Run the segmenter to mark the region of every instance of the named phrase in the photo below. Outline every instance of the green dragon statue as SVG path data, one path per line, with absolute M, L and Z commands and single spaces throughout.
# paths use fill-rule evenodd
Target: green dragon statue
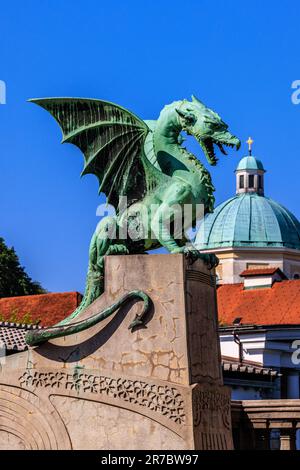
M 30 100 L 49 111 L 61 127 L 63 134 L 63 142 L 71 143 L 80 148 L 84 155 L 85 162 L 82 174 L 95 174 L 100 182 L 99 192 L 106 193 L 107 201 L 115 207 L 116 213 L 101 220 L 91 240 L 86 288 L 81 305 L 67 318 L 53 327 L 27 333 L 27 343 L 33 345 L 54 338 L 83 330 L 106 318 L 130 298 L 144 300 L 144 310 L 131 324 L 131 328 L 143 322 L 151 301 L 144 292 L 136 291 L 128 294 L 114 305 L 86 320 L 73 322 L 80 313 L 104 292 L 104 256 L 116 254 L 138 254 L 163 246 L 171 253 L 184 253 L 188 256 L 202 256 L 205 262 L 213 266 L 217 259 L 212 255 L 202 255 L 187 244 L 186 229 L 196 222 L 198 205 L 203 204 L 205 213 L 213 211 L 214 205 L 213 187 L 210 174 L 194 155 L 182 147 L 182 131 L 195 137 L 203 151 L 209 164 L 217 165 L 214 144 L 226 155 L 223 145 L 240 148 L 240 141 L 228 131 L 228 127 L 217 114 L 192 95 L 191 101 L 185 100 L 177 101 L 165 106 L 156 121 L 143 121 L 127 110 L 112 103 L 93 99 L 55 98 Z M 175 221 L 182 218 L 181 209 L 188 204 L 192 209 L 191 219 L 178 234 L 175 228 Z

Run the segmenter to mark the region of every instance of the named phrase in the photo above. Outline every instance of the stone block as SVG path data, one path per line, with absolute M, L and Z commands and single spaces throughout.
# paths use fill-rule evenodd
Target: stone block
M 111 317 L 89 329 L 73 335 L 51 341 L 8 358 L 0 373 L 0 407 L 4 402 L 8 412 L 0 418 L 0 447 L 51 449 L 190 449 L 232 449 L 230 413 L 230 391 L 223 386 L 217 325 L 217 311 L 214 273 L 199 259 L 192 264 L 182 255 L 148 255 L 108 256 L 105 260 L 105 293 L 77 317 L 78 321 L 102 310 L 131 290 L 142 290 L 150 296 L 153 306 L 146 326 L 131 332 L 128 328 L 134 317 L 142 309 L 141 302 L 132 302 L 121 308 Z

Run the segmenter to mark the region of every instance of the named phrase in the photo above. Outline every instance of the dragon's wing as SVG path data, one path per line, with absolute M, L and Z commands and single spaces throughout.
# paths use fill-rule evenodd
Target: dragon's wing
M 63 133 L 63 143 L 67 142 L 75 145 L 81 149 L 85 158 L 85 164 L 82 174 L 95 174 L 99 181 L 99 192 L 104 192 L 107 197 L 107 202 L 112 204 L 117 209 L 119 205 L 119 196 L 127 196 L 127 206 L 143 198 L 147 192 L 154 188 L 165 177 L 146 157 L 144 151 L 144 145 L 147 134 L 151 131 L 146 123 L 127 110 L 115 104 L 101 100 L 74 98 L 47 98 L 45 99 L 33 99 L 29 101 L 41 106 L 52 114 L 59 124 Z

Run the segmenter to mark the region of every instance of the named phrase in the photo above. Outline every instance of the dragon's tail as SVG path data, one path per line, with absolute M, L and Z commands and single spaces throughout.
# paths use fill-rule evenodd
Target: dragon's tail
M 47 341 L 52 339 L 70 335 L 83 331 L 97 324 L 110 316 L 119 308 L 129 301 L 138 299 L 143 300 L 144 305 L 142 313 L 136 316 L 132 323 L 130 324 L 129 329 L 133 330 L 134 327 L 145 324 L 145 318 L 150 308 L 151 300 L 147 294 L 142 291 L 135 290 L 126 294 L 122 297 L 118 301 L 102 311 L 97 313 L 86 319 L 70 324 L 59 324 L 46 328 L 38 330 L 33 330 L 28 332 L 25 338 L 27 344 L 33 346 Z

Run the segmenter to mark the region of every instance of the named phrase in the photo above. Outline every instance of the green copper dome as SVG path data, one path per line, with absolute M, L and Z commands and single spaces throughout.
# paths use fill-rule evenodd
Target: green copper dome
M 241 159 L 236 169 L 236 171 L 243 170 L 263 170 L 264 172 L 264 168 L 262 163 L 260 160 L 253 156 L 245 156 L 245 157 Z
M 234 197 L 217 206 L 214 212 L 206 216 L 204 220 L 204 230 L 201 226 L 196 238 L 196 247 L 201 250 L 228 247 L 285 247 L 300 250 L 300 224 L 296 217 L 281 205 L 271 199 L 255 193 L 243 193 Z

